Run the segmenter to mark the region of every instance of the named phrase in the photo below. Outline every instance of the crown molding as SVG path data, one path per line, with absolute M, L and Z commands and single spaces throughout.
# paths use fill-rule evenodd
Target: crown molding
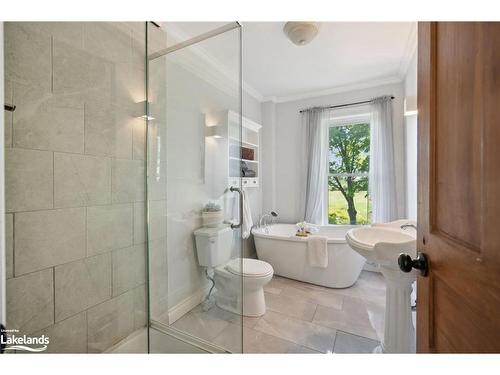
M 243 91 L 244 91 L 255 99 L 260 102 L 263 102 L 264 100 L 264 96 L 256 89 L 245 81 L 242 81 L 242 87 Z
M 314 91 L 286 96 L 277 97 L 273 96 L 264 97 L 264 101 L 271 101 L 277 103 L 281 103 L 305 99 L 329 95 L 346 92 L 359 90 L 374 87 L 387 85 L 401 83 L 402 79 L 398 76 L 389 77 L 367 81 L 346 85 L 332 87 L 332 88 Z
M 413 22 L 409 32 L 403 56 L 402 56 L 398 70 L 397 75 L 345 85 L 337 86 L 328 89 L 324 89 L 290 95 L 278 96 L 264 96 L 260 92 L 247 82 L 242 79 L 242 90 L 255 99 L 260 102 L 267 102 L 280 103 L 352 91 L 391 84 L 401 83 L 404 79 L 410 63 L 417 48 L 417 23 Z M 234 88 L 238 83 L 238 79 L 231 75 L 224 69 L 220 61 L 212 56 L 203 48 L 198 45 L 193 45 L 189 50 L 203 62 L 197 62 L 192 59 L 188 65 L 190 70 L 201 78 L 211 83 L 230 94 L 234 92 Z M 162 22 L 162 28 L 167 31 L 167 35 L 178 41 L 189 39 L 190 36 L 171 23 L 166 24 Z M 222 79 L 227 82 L 221 82 Z
M 413 22 L 410 29 L 407 40 L 404 52 L 400 62 L 400 65 L 398 70 L 398 74 L 400 78 L 404 80 L 411 61 L 417 50 L 417 23 Z
M 263 102 L 267 102 L 278 103 L 278 97 L 274 96 L 267 96 L 263 97 L 262 103 Z
M 217 59 L 210 54 L 202 47 L 198 45 L 194 45 L 190 47 L 190 51 L 202 60 L 212 69 L 216 71 L 218 77 L 222 77 L 228 81 L 226 84 L 218 82 L 217 86 L 223 86 L 228 87 L 232 85 L 239 85 L 238 79 L 231 75 L 223 68 L 223 64 Z M 166 24 L 162 22 L 162 28 L 171 36 L 177 41 L 182 41 L 190 38 L 191 37 L 176 26 L 171 23 Z M 255 99 L 260 102 L 262 102 L 264 98 L 260 92 L 252 86 L 243 80 L 242 81 L 242 90 Z M 191 70 L 196 73 L 202 78 L 208 75 L 213 76 L 213 74 L 210 74 L 206 66 L 196 69 L 195 64 L 191 64 Z M 210 83 L 214 83 L 213 79 L 209 79 Z

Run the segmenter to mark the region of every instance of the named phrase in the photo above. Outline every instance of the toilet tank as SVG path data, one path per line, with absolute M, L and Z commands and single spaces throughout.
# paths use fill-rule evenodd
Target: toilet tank
M 229 261 L 231 254 L 233 238 L 233 230 L 228 226 L 221 226 L 223 227 L 212 228 L 204 227 L 199 229 L 194 232 L 199 265 L 201 266 L 210 267 L 215 267 Z

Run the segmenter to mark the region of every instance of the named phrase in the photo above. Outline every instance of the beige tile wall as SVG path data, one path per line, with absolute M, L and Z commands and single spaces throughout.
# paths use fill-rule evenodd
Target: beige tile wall
M 5 23 L 5 100 L 17 106 L 14 113 L 5 112 L 6 175 L 7 325 L 28 334 L 45 334 L 50 336 L 49 352 L 102 352 L 146 324 L 146 264 L 144 200 L 145 123 L 134 112 L 134 104 L 145 100 L 144 45 L 145 32 L 144 23 L 34 23 Z

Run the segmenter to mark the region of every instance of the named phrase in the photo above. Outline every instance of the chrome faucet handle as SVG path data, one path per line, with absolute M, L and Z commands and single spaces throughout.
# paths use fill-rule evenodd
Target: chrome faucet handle
M 271 211 L 271 213 L 266 213 L 262 215 L 261 216 L 259 220 L 259 228 L 263 227 L 266 228 L 268 227 L 270 218 L 271 224 L 273 224 L 276 217 L 278 217 L 278 215 L 275 211 Z

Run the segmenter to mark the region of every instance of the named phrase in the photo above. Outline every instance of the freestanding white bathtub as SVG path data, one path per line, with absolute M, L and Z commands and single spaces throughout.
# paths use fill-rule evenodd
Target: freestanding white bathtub
M 350 248 L 345 239 L 346 232 L 355 226 L 346 225 L 322 226 L 316 236 L 324 236 L 328 238 L 328 266 L 324 268 L 312 267 L 308 265 L 307 248 L 307 238 L 294 236 L 297 229 L 294 224 L 276 224 L 263 228 L 254 228 L 252 231 L 254 238 L 258 258 L 271 264 L 275 274 L 285 277 L 332 288 L 344 288 L 352 286 L 358 279 L 366 259 Z

